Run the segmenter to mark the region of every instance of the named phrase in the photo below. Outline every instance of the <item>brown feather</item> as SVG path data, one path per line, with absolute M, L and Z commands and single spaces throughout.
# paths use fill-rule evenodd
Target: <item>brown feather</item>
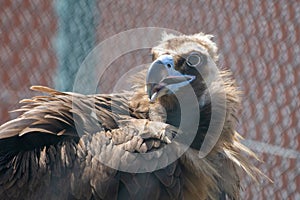
M 132 79 L 135 84 L 132 92 L 127 92 L 116 94 L 83 95 L 70 92 L 60 92 L 44 86 L 31 86 L 32 90 L 45 93 L 45 96 L 38 96 L 20 101 L 24 106 L 14 111 L 20 113 L 19 117 L 0 126 L 0 199 L 102 199 L 115 199 L 119 198 L 132 199 L 221 199 L 225 194 L 230 199 L 240 199 L 240 171 L 244 171 L 256 181 L 261 173 L 256 167 L 252 165 L 246 155 L 257 158 L 255 154 L 246 147 L 240 143 L 241 137 L 235 130 L 240 104 L 239 92 L 233 80 L 229 71 L 221 70 L 220 75 L 223 81 L 226 95 L 226 116 L 225 123 L 217 143 L 209 154 L 204 158 L 199 158 L 197 148 L 201 145 L 209 123 L 212 109 L 208 101 L 200 110 L 201 120 L 199 124 L 197 135 L 189 149 L 178 159 L 170 163 L 172 156 L 176 155 L 185 148 L 185 144 L 178 143 L 175 137 L 189 133 L 177 129 L 176 125 L 180 116 L 177 112 L 177 101 L 174 95 L 163 96 L 154 103 L 150 103 L 145 90 L 145 71 L 139 73 Z M 193 45 L 200 45 L 206 55 L 214 61 L 218 58 L 216 45 L 210 40 L 211 36 L 200 34 L 188 36 L 166 36 L 160 44 L 152 50 L 155 58 L 159 56 L 161 52 L 172 52 L 177 54 L 176 59 L 192 50 Z M 128 173 L 111 168 L 106 164 L 113 164 L 117 166 L 134 162 L 137 161 L 133 169 L 137 172 L 143 167 L 150 171 L 146 173 Z M 202 96 L 208 86 L 203 84 L 203 79 L 198 76 L 192 86 L 198 99 Z M 223 94 L 217 84 L 219 80 L 211 79 L 211 95 L 219 99 Z M 170 143 L 175 146 L 171 151 L 158 151 Z M 132 153 L 141 152 L 138 162 Z M 159 165 L 168 166 L 161 169 L 153 171 Z M 148 161 L 153 161 L 151 165 L 144 166 Z M 104 158 L 108 163 L 99 162 Z M 181 62 L 174 60 L 177 64 Z

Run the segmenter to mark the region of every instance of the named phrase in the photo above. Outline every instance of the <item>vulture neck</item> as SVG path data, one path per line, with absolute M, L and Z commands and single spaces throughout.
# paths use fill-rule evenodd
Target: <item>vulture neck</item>
M 191 148 L 199 150 L 200 149 L 208 129 L 210 123 L 211 117 L 211 106 L 210 104 L 204 105 L 202 108 L 198 100 L 197 105 L 180 105 L 180 104 L 175 96 L 176 95 L 167 95 L 160 98 L 160 104 L 165 108 L 167 116 L 166 119 L 166 123 L 173 125 L 173 126 L 182 128 L 181 124 L 185 124 L 185 127 L 187 127 L 183 132 L 191 134 L 194 138 L 191 145 L 190 146 Z M 181 118 L 182 114 L 182 109 L 187 109 L 189 113 L 189 108 L 191 112 L 195 112 L 195 108 L 199 110 L 198 114 L 201 115 L 196 117 Z M 197 130 L 190 130 L 193 129 L 188 127 L 190 127 L 196 127 Z M 184 96 L 181 97 L 184 98 L 188 98 L 190 97 Z M 194 131 L 197 131 L 196 136 Z

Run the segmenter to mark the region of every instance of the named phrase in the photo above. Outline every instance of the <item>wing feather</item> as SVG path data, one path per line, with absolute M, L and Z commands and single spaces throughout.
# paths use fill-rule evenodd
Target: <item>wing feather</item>
M 129 152 L 145 152 L 154 151 L 164 146 L 167 140 L 161 134 L 168 130 L 169 136 L 174 136 L 175 128 L 161 122 L 150 122 L 146 119 L 137 119 L 147 117 L 147 115 L 139 115 L 139 109 L 132 109 L 128 107 L 130 103 L 127 93 L 123 95 L 90 95 L 86 96 L 73 93 L 65 93 L 41 86 L 33 86 L 33 90 L 47 93 L 49 96 L 38 96 L 21 101 L 24 105 L 15 111 L 20 113 L 19 117 L 0 126 L 0 143 L 1 147 L 0 154 L 0 198 L 28 198 L 39 199 L 43 197 L 50 197 L 61 198 L 67 195 L 83 199 L 89 199 L 93 196 L 98 198 L 107 199 L 115 198 L 119 195 L 123 194 L 130 198 L 156 199 L 161 198 L 176 198 L 182 193 L 177 189 L 180 185 L 180 174 L 178 170 L 179 166 L 175 163 L 170 167 L 157 173 L 131 174 L 124 172 L 119 172 L 104 165 L 97 158 L 104 156 L 103 152 L 110 151 L 112 155 L 107 158 L 111 163 L 118 163 L 117 157 L 124 163 L 132 163 L 134 158 Z M 153 154 L 155 158 L 160 158 L 163 162 L 167 162 L 169 158 L 158 152 Z M 129 153 L 123 155 L 119 153 L 118 148 L 122 148 Z M 144 156 L 145 162 L 154 157 Z M 136 165 L 142 167 L 143 162 Z M 50 192 L 56 190 L 55 194 Z M 150 171 L 153 166 L 149 166 Z

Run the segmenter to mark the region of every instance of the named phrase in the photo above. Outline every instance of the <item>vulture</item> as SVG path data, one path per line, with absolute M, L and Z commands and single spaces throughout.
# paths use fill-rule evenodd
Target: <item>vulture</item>
M 135 84 L 130 91 L 108 94 L 96 94 L 86 95 L 70 92 L 62 92 L 43 86 L 31 86 L 32 90 L 43 93 L 43 95 L 21 100 L 22 106 L 13 112 L 19 113 L 18 117 L 0 126 L 0 199 L 101 199 L 105 200 L 142 199 L 192 199 L 240 199 L 241 179 L 245 175 L 257 180 L 261 173 L 250 161 L 250 157 L 257 158 L 255 154 L 241 143 L 242 138 L 236 131 L 240 106 L 240 92 L 235 83 L 229 69 L 217 69 L 218 55 L 216 44 L 212 40 L 212 36 L 201 33 L 190 35 L 180 35 L 164 34 L 159 44 L 151 49 L 153 60 L 147 70 L 139 72 L 129 79 Z

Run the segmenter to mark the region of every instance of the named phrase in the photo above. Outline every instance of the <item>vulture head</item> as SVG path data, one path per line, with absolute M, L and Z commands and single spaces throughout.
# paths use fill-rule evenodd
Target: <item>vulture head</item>
M 198 101 L 204 95 L 208 85 L 214 78 L 216 73 L 217 49 L 215 44 L 210 40 L 211 36 L 200 33 L 195 35 L 189 36 L 184 35 L 182 36 L 166 35 L 160 45 L 157 46 L 152 49 L 153 62 L 148 70 L 146 79 L 147 93 L 151 102 L 158 100 L 162 102 L 169 98 L 174 98 L 174 95 L 181 93 L 188 95 L 196 95 Z M 186 88 L 191 86 L 194 90 L 194 94 L 185 94 Z

